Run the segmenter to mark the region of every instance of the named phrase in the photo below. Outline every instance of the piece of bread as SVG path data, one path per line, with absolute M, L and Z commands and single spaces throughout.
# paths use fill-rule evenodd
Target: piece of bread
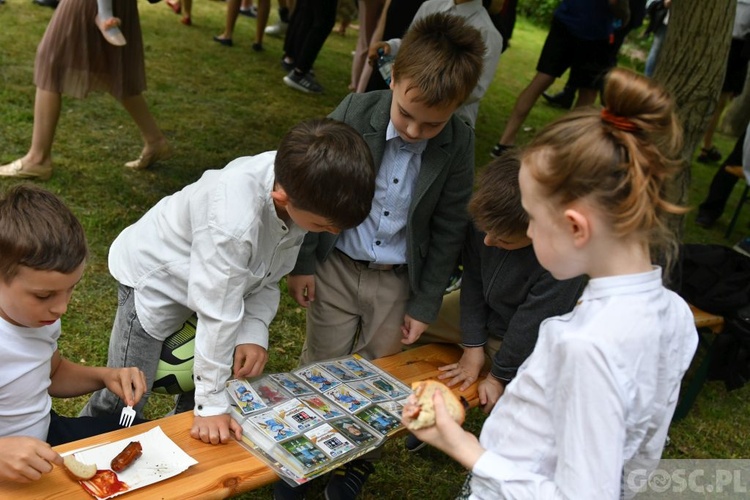
M 414 430 L 425 428 L 435 425 L 435 413 L 433 400 L 433 396 L 436 391 L 440 391 L 442 395 L 449 414 L 457 423 L 462 424 L 465 417 L 465 411 L 463 405 L 450 389 L 441 382 L 434 380 L 426 380 L 412 383 L 412 389 L 417 399 L 419 410 L 412 416 L 413 420 L 409 423 L 408 428 Z
M 85 464 L 76 459 L 73 454 L 63 457 L 64 465 L 70 475 L 77 480 L 87 480 L 92 478 L 96 474 L 97 470 L 96 464 Z

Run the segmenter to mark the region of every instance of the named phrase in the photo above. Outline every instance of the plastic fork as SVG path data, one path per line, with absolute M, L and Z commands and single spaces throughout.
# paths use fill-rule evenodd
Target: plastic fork
M 124 427 L 130 427 L 132 424 L 136 415 L 135 410 L 130 406 L 125 406 L 122 410 L 120 417 L 119 424 Z

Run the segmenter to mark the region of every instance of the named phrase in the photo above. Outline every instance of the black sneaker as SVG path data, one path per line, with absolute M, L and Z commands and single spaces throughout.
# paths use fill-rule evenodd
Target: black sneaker
M 497 143 L 493 148 L 491 151 L 490 156 L 494 158 L 498 158 L 506 151 L 513 148 L 515 146 L 511 145 L 504 145 L 506 144 Z
M 283 480 L 280 480 L 275 483 L 273 487 L 273 500 L 304 500 L 306 492 L 309 488 L 310 484 L 309 482 L 296 487 L 293 487 Z
M 426 443 L 420 440 L 413 434 L 409 434 L 404 441 L 404 445 L 407 451 L 412 452 L 416 452 L 422 449 L 426 446 Z
M 549 105 L 555 107 L 568 110 L 572 107 L 575 98 L 576 93 L 574 88 L 572 92 L 569 92 L 567 86 L 564 90 L 556 94 L 551 95 L 546 92 L 545 91 L 542 95 Z
M 307 93 L 319 94 L 323 92 L 323 87 L 318 83 L 310 72 L 301 75 L 293 70 L 283 78 L 284 83 L 291 88 Z
M 721 160 L 722 156 L 721 152 L 714 146 L 710 148 L 701 148 L 701 152 L 697 158 L 697 161 L 701 163 L 713 163 L 717 162 Z
M 363 486 L 367 479 L 375 470 L 373 464 L 368 461 L 359 459 L 352 461 L 333 471 L 325 490 L 325 500 L 352 500 L 356 499 L 361 491 Z

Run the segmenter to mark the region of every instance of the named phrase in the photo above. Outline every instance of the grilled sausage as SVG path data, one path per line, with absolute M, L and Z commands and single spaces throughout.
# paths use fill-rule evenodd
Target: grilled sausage
M 142 453 L 142 448 L 140 442 L 134 441 L 128 444 L 123 451 L 118 454 L 111 462 L 112 471 L 119 472 L 130 466 Z

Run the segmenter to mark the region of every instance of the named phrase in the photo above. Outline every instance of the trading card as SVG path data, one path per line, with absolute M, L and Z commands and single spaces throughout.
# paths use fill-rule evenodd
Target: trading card
M 353 413 L 370 404 L 369 400 L 354 390 L 345 385 L 342 385 L 323 393 L 349 413 Z
M 372 385 L 367 381 L 349 382 L 347 385 L 368 398 L 373 402 L 378 402 L 385 401 L 389 399 L 384 393 L 378 390 Z
M 326 423 L 305 433 L 305 435 L 325 453 L 332 458 L 338 457 L 355 448 L 356 446 L 337 430 Z
M 396 417 L 396 418 L 401 419 L 403 409 L 403 405 L 399 402 L 395 401 L 385 401 L 380 403 L 379 402 L 379 406 L 387 411 Z
M 351 441 L 360 446 L 363 446 L 377 441 L 381 438 L 361 421 L 353 419 L 350 416 L 330 422 L 330 425 L 338 430 Z
M 293 372 L 301 379 L 304 380 L 319 391 L 324 392 L 341 384 L 341 382 L 333 377 L 327 372 L 316 365 L 313 365 L 306 368 Z
M 392 399 L 400 399 L 408 396 L 412 392 L 405 386 L 387 377 L 382 376 L 368 381 L 378 389 Z
M 378 406 L 374 405 L 355 414 L 355 416 L 369 425 L 382 434 L 387 434 L 392 430 L 400 426 L 400 420 L 383 409 Z
M 348 370 L 345 369 L 341 366 L 333 362 L 327 362 L 323 363 L 319 363 L 319 365 L 334 376 L 340 380 L 345 382 L 358 379 L 358 377 Z
M 303 436 L 300 436 L 279 444 L 286 451 L 301 465 L 303 469 L 307 470 L 315 468 L 331 460 L 307 438 Z
M 286 423 L 286 422 L 276 415 L 271 411 L 262 413 L 250 416 L 248 420 L 266 435 L 275 441 L 281 441 L 299 434 Z
M 324 420 L 302 402 L 297 399 L 292 399 L 275 407 L 274 412 L 295 430 L 299 432 L 309 429 Z
M 261 379 L 250 384 L 256 391 L 266 405 L 271 406 L 288 400 L 291 398 L 269 377 L 264 377 Z
M 359 378 L 366 378 L 371 377 L 376 375 L 377 373 L 368 367 L 364 361 L 358 359 L 352 358 L 344 359 L 337 362 L 339 364 Z
M 286 373 L 272 374 L 271 377 L 290 393 L 295 396 L 310 394 L 314 392 L 309 386 L 291 374 Z
M 326 420 L 328 420 L 346 415 L 340 408 L 322 395 L 312 395 L 310 396 L 302 396 L 298 398 L 310 407 L 319 415 Z
M 228 382 L 228 388 L 233 399 L 243 414 L 249 414 L 266 408 L 266 405 L 248 382 L 243 380 L 232 380 Z

